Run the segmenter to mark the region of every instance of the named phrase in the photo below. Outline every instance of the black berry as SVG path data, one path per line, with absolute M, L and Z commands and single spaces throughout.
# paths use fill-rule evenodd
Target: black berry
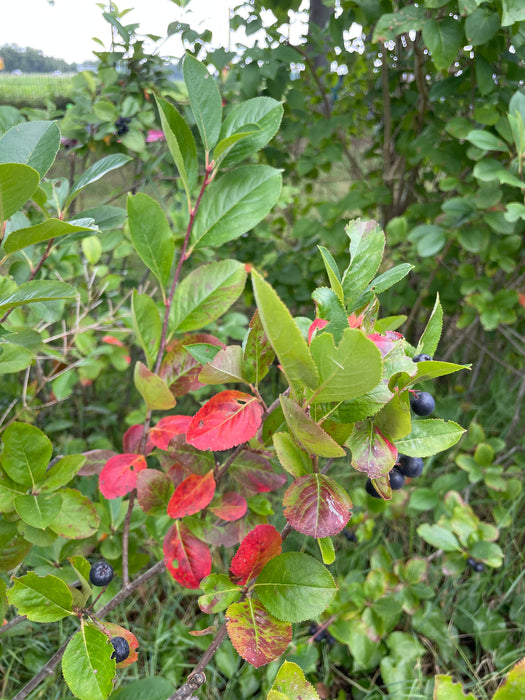
M 434 399 L 430 393 L 420 391 L 422 392 L 415 392 L 410 395 L 410 405 L 413 412 L 417 415 L 422 417 L 431 415 L 433 412 L 435 407 L 435 403 Z
M 422 475 L 424 464 L 423 459 L 419 457 L 412 457 L 400 454 L 398 456 L 398 460 L 396 464 L 397 469 L 407 478 L 416 478 Z
M 479 573 L 483 572 L 485 568 L 483 563 L 478 561 L 471 557 L 467 557 L 467 563 L 475 572 Z
M 114 649 L 111 658 L 115 659 L 116 663 L 119 663 L 123 661 L 128 658 L 130 652 L 129 645 L 126 639 L 122 637 L 118 636 L 111 639 L 111 643 Z
M 413 362 L 430 361 L 433 359 L 430 355 L 423 353 L 421 353 L 416 355 L 412 357 Z
M 309 628 L 309 634 L 313 637 L 313 641 L 320 642 L 325 641 L 331 646 L 334 644 L 335 640 L 326 629 L 319 630 L 317 623 L 312 623 Z
M 389 473 L 389 479 L 390 485 L 392 490 L 397 490 L 401 489 L 404 485 L 405 481 L 405 477 L 401 471 L 400 471 L 395 465 Z
M 348 529 L 344 529 L 342 534 L 344 535 L 344 536 L 348 541 L 356 543 L 358 541 L 355 533 Z
M 113 578 L 114 572 L 112 566 L 108 563 L 104 561 L 99 561 L 92 565 L 89 575 L 89 579 L 92 585 L 102 587 L 109 585 Z
M 368 494 L 373 497 L 376 498 L 382 498 L 375 488 L 370 479 L 367 479 L 366 485 L 365 488 Z

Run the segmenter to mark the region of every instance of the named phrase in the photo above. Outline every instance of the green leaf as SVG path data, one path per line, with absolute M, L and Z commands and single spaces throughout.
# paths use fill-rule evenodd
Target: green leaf
M 139 294 L 135 288 L 132 295 L 132 322 L 134 331 L 138 341 L 143 349 L 148 367 L 152 367 L 155 361 L 160 344 L 160 340 L 162 332 L 162 321 L 157 307 L 153 299 L 148 294 Z
M 0 468 L 0 513 L 7 513 L 14 510 L 14 497 L 18 495 L 24 495 L 27 491 L 27 487 L 17 483 L 8 477 L 6 473 Z
M 220 350 L 203 368 L 199 374 L 198 380 L 204 384 L 218 384 L 234 382 L 243 384 L 244 380 L 242 374 L 242 364 L 243 352 L 241 346 L 232 345 Z
M 220 132 L 222 117 L 222 100 L 215 80 L 204 64 L 189 54 L 185 55 L 183 65 L 183 75 L 195 121 L 205 149 L 209 153 L 217 142 Z
M 339 445 L 316 423 L 312 420 L 296 402 L 281 394 L 280 399 L 282 408 L 289 430 L 302 444 L 308 453 L 330 458 L 344 457 L 346 453 L 344 449 Z
M 344 294 L 341 282 L 341 276 L 337 264 L 329 250 L 322 246 L 318 246 L 318 248 L 321 253 L 323 260 L 329 279 L 331 288 L 344 305 Z
M 454 551 L 461 551 L 461 546 L 455 535 L 449 530 L 437 524 L 432 525 L 424 524 L 417 527 L 417 532 L 422 539 L 437 549 L 441 549 L 447 552 Z
M 170 316 L 170 332 L 177 330 L 181 332 L 200 329 L 223 315 L 238 298 L 244 289 L 247 273 L 245 265 L 237 261 L 228 259 L 203 265 L 192 271 L 178 286 L 174 295 Z
M 56 490 L 67 484 L 75 476 L 85 463 L 86 457 L 80 454 L 73 454 L 64 456 L 56 461 L 47 469 L 44 480 L 41 485 L 41 490 L 51 492 Z
M 395 40 L 398 35 L 421 29 L 425 18 L 425 7 L 416 5 L 410 5 L 395 13 L 390 13 L 382 15 L 377 22 L 372 37 L 372 43 L 379 42 L 377 41 L 386 42 Z
M 53 450 L 51 443 L 44 433 L 34 426 L 23 423 L 16 422 L 10 424 L 6 429 L 3 436 L 4 449 L 1 459 L 3 469 L 12 480 L 26 487 L 34 489 L 44 478 Z
M 349 312 L 353 310 L 354 304 L 372 280 L 378 269 L 382 259 L 385 242 L 384 234 L 380 226 L 374 221 L 363 221 L 359 219 L 349 222 L 344 231 L 350 239 L 350 264 L 343 276 L 342 285 Z
M 415 457 L 427 457 L 438 453 L 447 449 L 457 443 L 461 436 L 466 431 L 459 425 L 452 421 L 445 421 L 438 419 L 421 419 L 412 421 L 412 431 L 408 436 L 400 440 L 393 441 L 396 447 L 400 453 Z
M 461 684 L 452 680 L 451 676 L 440 675 L 435 676 L 433 700 L 476 700 L 476 697 L 472 694 L 465 695 Z
M 476 129 L 471 131 L 467 134 L 466 139 L 480 149 L 488 151 L 497 151 L 508 152 L 508 145 L 504 140 L 487 131 L 480 129 Z
M 440 226 L 433 224 L 422 224 L 415 227 L 409 234 L 408 239 L 416 244 L 418 255 L 422 257 L 431 257 L 435 255 L 442 249 L 446 242 L 446 231 Z
M 77 290 L 71 285 L 62 282 L 48 281 L 29 281 L 20 285 L 14 293 L 4 297 L 0 297 L 0 314 L 9 309 L 25 305 L 31 303 L 64 299 L 71 300 L 77 298 Z
M 502 0 L 502 11 L 503 9 L 501 25 L 504 27 L 511 26 L 515 23 L 525 21 L 525 8 L 520 0 Z
M 361 330 L 348 328 L 343 333 L 341 342 L 335 347 L 333 336 L 329 333 L 321 333 L 312 340 L 310 350 L 313 359 L 316 364 L 320 377 L 320 383 L 310 399 L 311 402 L 347 401 L 363 395 L 370 391 L 380 382 L 382 375 L 382 363 L 381 352 L 373 342 L 367 338 Z
M 256 124 L 247 124 L 239 131 L 234 133 L 219 141 L 213 152 L 213 158 L 216 168 L 238 142 L 260 131 Z
M 7 164 L 0 164 L 0 225 L 9 218 L 23 206 L 35 191 L 38 186 L 40 178 L 38 172 L 34 169 L 26 165 L 9 163 Z
M 174 106 L 160 97 L 156 97 L 161 123 L 169 149 L 179 173 L 189 201 L 191 199 L 191 191 L 197 182 L 198 172 L 198 162 L 195 141 L 191 130 L 186 122 Z
M 224 610 L 231 604 L 237 601 L 241 594 L 241 588 L 231 582 L 230 578 L 225 574 L 212 574 L 201 580 L 200 587 L 204 594 L 199 597 L 198 602 L 200 609 L 204 612 L 210 614 L 220 612 Z
M 0 163 L 21 163 L 29 166 L 37 171 L 42 179 L 53 163 L 60 146 L 60 131 L 57 122 L 35 120 L 37 121 L 23 122 L 18 124 L 5 133 L 0 140 Z
M 325 537 L 323 538 L 318 538 L 317 540 L 321 554 L 324 565 L 330 565 L 334 562 L 336 558 L 334 546 L 331 537 Z
M 34 355 L 32 351 L 14 343 L 0 342 L 0 374 L 5 374 L 18 372 L 26 368 L 32 363 Z
M 66 583 L 57 577 L 50 575 L 40 577 L 31 572 L 22 577 L 14 579 L 14 584 L 7 592 L 9 603 L 18 608 L 19 614 L 26 615 L 29 620 L 37 622 L 55 622 L 73 614 L 72 601 L 72 594 Z
M 312 298 L 316 306 L 316 313 L 318 318 L 329 322 L 329 325 L 322 330 L 332 335 L 335 342 L 339 345 L 344 331 L 349 328 L 348 316 L 343 304 L 335 292 L 327 287 L 319 287 L 313 291 Z
M 318 386 L 319 380 L 317 369 L 311 355 L 307 344 L 293 318 L 288 310 L 272 287 L 253 269 L 252 276 L 254 292 L 260 318 L 266 335 L 279 359 L 280 363 L 295 395 L 302 395 L 304 383 L 313 390 Z
M 185 350 L 198 362 L 203 365 L 213 360 L 216 354 L 221 350 L 220 346 L 213 345 L 206 343 L 196 343 L 192 344 L 184 345 Z
M 132 157 L 122 154 L 114 154 L 105 157 L 95 163 L 82 174 L 73 185 L 66 200 L 66 206 L 71 202 L 76 195 L 88 185 L 100 179 L 106 174 L 111 171 L 119 168 L 132 160 Z
M 267 696 L 266 700 L 319 700 L 319 696 L 312 685 L 306 679 L 303 670 L 296 664 L 288 661 L 284 661 L 277 674 L 273 684 Z
M 54 519 L 49 528 L 58 535 L 71 540 L 85 539 L 91 536 L 97 531 L 100 520 L 94 505 L 87 496 L 81 494 L 77 489 L 65 488 L 60 491 L 63 500 L 62 507 L 58 516 Z
M 196 215 L 191 237 L 191 244 L 193 249 L 209 246 L 214 247 L 237 238 L 251 229 L 267 215 L 277 201 L 282 188 L 282 177 L 279 171 L 267 165 L 245 165 L 229 172 L 206 188 Z
M 174 688 L 172 683 L 166 679 L 160 676 L 152 676 L 133 681 L 127 682 L 125 688 L 120 688 L 112 693 L 111 700 L 168 700 L 174 692 Z
M 277 456 L 282 467 L 296 479 L 306 474 L 312 473 L 313 470 L 312 461 L 307 451 L 301 448 L 288 432 L 278 432 L 273 435 L 273 443 Z
M 139 361 L 135 364 L 134 377 L 134 382 L 137 389 L 146 403 L 148 410 L 168 410 L 176 405 L 175 398 L 162 378 L 148 369 L 143 363 Z
M 465 21 L 465 33 L 468 43 L 474 46 L 485 44 L 490 41 L 497 32 L 500 26 L 500 17 L 498 12 L 492 12 L 486 7 L 479 7 L 467 17 Z
M 62 670 L 64 678 L 71 692 L 81 700 L 105 700 L 110 694 L 113 688 L 113 679 L 115 675 L 116 662 L 111 657 L 113 649 L 108 636 L 101 631 L 82 623 L 81 630 L 76 633 L 68 644 L 62 658 Z
M 448 16 L 438 21 L 431 19 L 427 19 L 423 25 L 422 32 L 423 39 L 432 56 L 432 60 L 438 71 L 443 71 L 448 69 L 455 59 L 459 51 L 465 42 L 462 23 Z
M 58 219 L 49 219 L 38 224 L 26 228 L 18 229 L 10 233 L 4 243 L 5 252 L 9 254 L 35 244 L 72 233 L 93 230 L 84 226 L 80 226 L 65 222 Z
M 485 563 L 489 566 L 496 568 L 500 567 L 502 565 L 504 557 L 502 550 L 496 543 L 479 540 L 469 547 L 469 553 L 472 557 Z
M 436 361 L 422 361 L 417 363 L 417 374 L 411 378 L 406 375 L 406 381 L 398 381 L 398 389 L 402 389 L 428 380 L 443 376 L 465 369 L 470 369 L 471 365 L 461 365 L 452 363 Z
M 245 131 L 246 125 L 256 125 L 258 130 L 232 147 L 222 162 L 222 166 L 228 167 L 239 162 L 251 154 L 256 152 L 265 146 L 277 133 L 283 114 L 283 105 L 272 98 L 260 96 L 246 101 L 234 106 L 225 119 L 221 128 L 220 139 L 223 140 L 237 133 Z
M 442 333 L 443 313 L 439 298 L 439 294 L 437 294 L 435 303 L 427 324 L 421 336 L 416 349 L 416 354 L 421 353 L 426 353 L 432 357 L 435 353 Z
M 521 659 L 510 671 L 507 675 L 502 684 L 496 691 L 493 697 L 493 700 L 522 700 L 525 690 L 525 659 Z
M 275 557 L 267 563 L 258 577 L 253 589 L 267 610 L 278 619 L 290 622 L 298 622 L 319 616 L 328 606 L 334 597 L 337 587 L 331 574 L 319 561 L 309 555 L 297 552 L 286 552 Z
M 41 494 L 37 495 L 29 494 L 16 496 L 14 499 L 14 504 L 16 511 L 22 520 L 32 527 L 44 530 L 53 522 L 61 510 L 62 502 L 62 494 L 54 493 L 52 494 Z
M 127 208 L 129 219 L 129 231 L 134 248 L 144 263 L 153 273 L 165 289 L 169 279 L 174 253 L 174 245 L 169 224 L 163 211 L 158 202 L 145 194 L 140 193 L 136 195 L 128 195 Z
M 373 297 L 385 291 L 403 279 L 415 267 L 407 263 L 403 263 L 389 269 L 372 280 L 370 284 L 365 290 L 363 294 L 357 301 L 355 305 L 358 309 L 368 303 Z

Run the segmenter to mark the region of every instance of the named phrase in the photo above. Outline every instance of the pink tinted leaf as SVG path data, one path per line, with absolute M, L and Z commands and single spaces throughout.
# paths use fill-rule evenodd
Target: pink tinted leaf
M 208 546 L 192 534 L 188 528 L 182 523 L 176 522 L 169 529 L 164 539 L 163 546 L 164 557 L 167 568 L 175 580 L 183 586 L 190 589 L 199 588 L 200 581 L 211 573 L 211 556 Z
M 230 568 L 230 577 L 233 582 L 237 584 L 243 585 L 258 575 L 268 561 L 279 554 L 281 551 L 282 539 L 280 534 L 272 525 L 266 524 L 262 524 L 257 526 L 244 538 L 232 560 Z
M 283 498 L 284 514 L 289 524 L 299 532 L 317 538 L 330 537 L 338 533 L 343 529 L 350 518 L 352 503 L 348 495 L 336 481 L 322 474 L 308 474 L 294 481 L 287 490 Z
M 353 432 L 345 443 L 352 451 L 351 465 L 357 470 L 366 473 L 371 479 L 375 479 L 388 473 L 392 468 L 397 458 L 397 449 L 369 419 L 356 424 Z
M 178 435 L 185 434 L 191 420 L 191 416 L 175 415 L 177 416 L 167 416 L 161 419 L 150 431 L 149 438 L 155 447 L 165 451 L 168 450 L 169 444 L 172 438 Z
M 212 345 L 223 348 L 224 344 L 214 336 L 207 334 L 192 334 L 170 342 L 168 346 L 158 375 L 163 378 L 174 396 L 183 396 L 204 386 L 197 378 L 203 366 L 186 350 L 186 345 L 203 344 Z
M 287 480 L 286 474 L 275 472 L 269 460 L 262 454 L 245 449 L 234 461 L 229 468 L 229 474 L 241 485 L 246 496 L 250 496 L 259 493 L 274 491 L 282 487 Z
M 117 454 L 111 450 L 95 449 L 83 453 L 86 458 L 85 463 L 77 473 L 78 476 L 89 476 L 100 473 L 103 467 L 110 458 Z
M 130 492 L 136 488 L 138 473 L 148 467 L 144 455 L 132 454 L 121 454 L 113 456 L 107 461 L 102 470 L 99 477 L 99 488 L 104 497 L 110 499 L 122 496 Z
M 222 495 L 210 505 L 209 510 L 214 513 L 217 517 L 227 521 L 235 521 L 244 516 L 247 510 L 247 503 L 245 498 L 236 492 L 229 492 Z
M 228 390 L 219 393 L 206 402 L 193 418 L 188 428 L 187 435 L 187 442 L 201 450 L 225 450 L 247 441 L 254 437 L 262 421 L 263 408 L 256 397 L 236 390 Z
M 390 353 L 403 338 L 402 334 L 394 331 L 386 331 L 384 334 L 374 333 L 367 336 L 379 349 L 383 358 Z
M 212 470 L 203 476 L 195 474 L 193 474 L 188 477 L 177 486 L 168 504 L 167 515 L 173 518 L 182 518 L 199 512 L 205 508 L 212 500 L 215 492 L 216 485 Z
M 139 453 L 139 452 L 144 430 L 143 424 L 137 424 L 130 427 L 123 435 L 123 449 L 124 453 Z M 148 435 L 145 448 L 144 449 L 144 454 L 147 455 L 152 452 L 153 446 L 150 435 Z
M 226 612 L 226 617 L 228 634 L 234 647 L 241 657 L 257 668 L 274 660 L 286 651 L 291 641 L 292 635 L 292 627 L 290 623 L 281 621 L 271 615 L 259 600 L 248 599 L 241 602 L 230 605 Z
M 321 329 L 328 325 L 328 320 L 322 319 L 315 319 L 310 326 L 308 332 L 308 344 L 310 344 L 312 340 L 314 334 L 317 329 Z
M 148 469 L 139 473 L 137 479 L 137 498 L 140 506 L 145 513 L 165 513 L 170 498 L 174 490 L 174 486 L 169 476 L 163 472 L 155 469 Z

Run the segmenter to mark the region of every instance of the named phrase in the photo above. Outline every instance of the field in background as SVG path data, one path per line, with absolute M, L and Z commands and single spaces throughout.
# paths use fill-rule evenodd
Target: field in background
M 55 75 L 51 73 L 35 73 L 9 74 L 0 72 L 0 104 L 11 105 L 17 107 L 46 107 L 46 103 L 50 101 L 61 107 L 66 104 L 71 93 L 73 84 L 74 73 Z

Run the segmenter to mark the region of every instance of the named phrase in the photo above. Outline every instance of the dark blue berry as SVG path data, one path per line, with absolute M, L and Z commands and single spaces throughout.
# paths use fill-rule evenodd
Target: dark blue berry
M 348 541 L 356 543 L 358 541 L 355 533 L 348 529 L 344 529 L 342 534 L 344 535 L 344 536 Z
M 113 578 L 114 572 L 112 566 L 108 563 L 104 561 L 99 561 L 92 565 L 89 575 L 89 579 L 92 585 L 102 587 L 109 585 Z
M 397 469 L 407 478 L 416 478 L 422 475 L 424 464 L 423 459 L 419 457 L 412 457 L 400 454 L 398 456 L 398 460 L 396 464 Z
M 400 471 L 395 465 L 389 473 L 389 479 L 390 485 L 392 490 L 397 490 L 401 489 L 404 485 L 405 481 L 405 477 L 401 471 Z
M 427 392 L 419 391 L 421 392 L 415 392 L 410 395 L 410 405 L 413 412 L 417 415 L 422 417 L 431 415 L 433 413 L 435 406 L 435 401 L 431 394 Z
M 365 487 L 366 490 L 369 495 L 375 498 L 382 498 L 375 488 L 370 479 L 367 479 L 367 481 Z
M 111 656 L 112 659 L 115 659 L 116 663 L 119 663 L 123 661 L 128 658 L 130 651 L 129 644 L 125 638 L 119 636 L 113 638 L 110 640 L 114 650 Z
M 483 563 L 478 561 L 471 557 L 467 557 L 467 563 L 475 572 L 479 573 L 483 572 L 485 568 Z
M 413 362 L 418 363 L 416 362 L 427 361 L 431 361 L 432 359 L 433 358 L 429 355 L 424 353 L 420 353 L 412 357 Z

